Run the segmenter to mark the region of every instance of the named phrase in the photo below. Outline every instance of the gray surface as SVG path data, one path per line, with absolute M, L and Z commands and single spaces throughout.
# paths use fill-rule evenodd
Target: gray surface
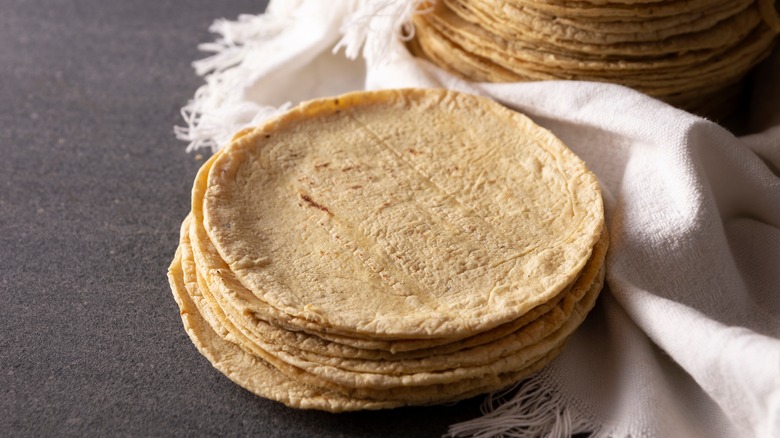
M 76 0 L 64 1 L 0 0 L 0 267 L 0 435 L 177 435 L 208 434 L 277 436 L 435 436 L 445 432 L 447 424 L 478 415 L 475 400 L 453 406 L 336 415 L 292 410 L 249 394 L 218 373 L 198 354 L 183 330 L 177 308 L 166 283 L 165 272 L 176 246 L 179 223 L 188 210 L 188 193 L 199 162 L 183 152 L 184 144 L 173 139 L 172 126 L 180 123 L 178 110 L 200 83 L 188 64 L 199 56 L 195 45 L 211 39 L 206 30 L 213 18 L 261 11 L 263 2 L 194 0 L 183 2 L 160 0 L 126 1 Z

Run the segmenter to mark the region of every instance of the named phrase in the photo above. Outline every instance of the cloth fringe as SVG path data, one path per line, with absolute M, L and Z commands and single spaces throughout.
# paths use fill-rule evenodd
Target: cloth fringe
M 271 1 L 265 13 L 256 15 L 245 14 L 239 16 L 237 20 L 217 19 L 208 30 L 220 36 L 213 42 L 198 45 L 199 50 L 214 54 L 192 63 L 197 74 L 204 77 L 206 83 L 197 90 L 194 96 L 180 111 L 186 126 L 174 126 L 174 134 L 177 139 L 189 142 L 187 152 L 208 148 L 215 152 L 225 145 L 235 132 L 250 124 L 257 124 L 289 108 L 289 104 L 280 107 L 262 104 L 245 99 L 242 94 L 252 80 L 255 67 L 266 57 L 268 42 L 278 36 L 295 21 L 295 13 L 304 0 Z
M 248 126 L 254 126 L 288 109 L 292 103 L 277 106 L 255 101 L 242 94 L 259 80 L 258 70 L 262 70 L 263 60 L 280 57 L 272 47 L 274 38 L 279 37 L 295 23 L 296 15 L 304 9 L 312 10 L 329 6 L 305 0 L 271 1 L 265 13 L 257 15 L 242 15 L 235 21 L 223 19 L 216 20 L 209 29 L 219 37 L 213 42 L 199 45 L 199 49 L 214 54 L 192 63 L 197 74 L 204 77 L 206 83 L 197 90 L 194 97 L 180 111 L 186 126 L 174 126 L 175 138 L 188 142 L 187 153 L 207 147 L 214 153 L 228 142 L 234 133 Z M 333 8 L 345 8 L 348 12 L 340 27 L 341 38 L 332 50 L 334 54 L 343 48 L 346 56 L 354 61 L 362 53 L 367 63 L 391 62 L 389 34 L 404 40 L 412 38 L 414 34 L 411 18 L 413 13 L 419 13 L 431 8 L 432 2 L 423 0 L 343 0 L 332 4 Z
M 564 405 L 559 395 L 549 389 L 549 385 L 537 375 L 505 389 L 488 395 L 481 408 L 482 416 L 471 420 L 451 425 L 445 437 L 449 438 L 464 437 L 485 438 L 494 437 L 535 438 L 539 437 L 558 438 L 568 437 L 576 433 L 590 432 L 598 435 L 597 429 L 593 424 L 577 415 L 571 413 L 571 410 Z
M 358 7 L 347 17 L 341 28 L 342 38 L 333 49 L 334 54 L 344 47 L 346 56 L 351 59 L 357 59 L 360 53 L 360 49 L 363 48 L 363 56 L 369 64 L 376 62 L 391 62 L 392 58 L 387 57 L 390 45 L 389 35 L 395 35 L 403 41 L 410 41 L 414 36 L 415 32 L 411 15 L 425 13 L 432 11 L 435 0 L 369 0 L 360 2 Z
M 202 51 L 215 53 L 211 56 L 192 63 L 197 74 L 205 77 L 206 83 L 197 90 L 194 96 L 180 111 L 186 127 L 174 126 L 174 133 L 177 139 L 189 142 L 186 151 L 190 152 L 203 148 L 210 148 L 212 152 L 218 151 L 234 132 L 238 131 L 246 120 L 259 121 L 272 116 L 277 113 L 279 109 L 239 99 L 229 99 L 235 92 L 243 88 L 247 78 L 247 69 L 240 67 L 251 55 L 262 51 L 262 44 L 268 39 L 280 34 L 293 18 L 289 15 L 290 10 L 269 9 L 265 14 L 255 15 L 240 15 L 236 21 L 218 19 L 210 26 L 209 31 L 221 35 L 214 42 L 201 44 L 197 47 Z

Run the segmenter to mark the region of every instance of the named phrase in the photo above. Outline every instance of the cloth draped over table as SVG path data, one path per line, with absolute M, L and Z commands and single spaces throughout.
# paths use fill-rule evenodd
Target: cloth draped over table
M 354 1 L 273 0 L 264 14 L 240 16 L 237 21 L 217 20 L 211 29 L 220 39 L 200 47 L 215 54 L 193 64 L 206 83 L 182 111 L 187 126 L 175 128 L 177 137 L 189 141 L 189 150 L 223 147 L 237 130 L 256 124 L 300 101 L 360 89 L 415 87 L 447 88 L 489 96 L 551 130 L 588 164 L 602 184 L 611 243 L 607 264 L 607 285 L 597 306 L 557 360 L 506 397 L 488 397 L 483 417 L 451 426 L 450 435 L 564 436 L 578 432 L 594 432 L 595 437 L 709 437 L 780 436 L 780 50 L 766 62 L 755 86 L 754 134 L 737 137 L 720 126 L 624 87 L 608 84 L 568 81 L 492 84 L 467 82 L 409 54 L 403 42 L 413 32 L 408 19 L 419 1 Z

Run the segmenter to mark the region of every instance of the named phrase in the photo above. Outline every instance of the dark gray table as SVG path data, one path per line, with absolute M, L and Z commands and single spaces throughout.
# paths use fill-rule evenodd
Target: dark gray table
M 179 223 L 188 211 L 189 189 L 200 162 L 184 152 L 184 144 L 174 139 L 171 126 L 182 123 L 178 111 L 201 83 L 189 63 L 201 56 L 195 45 L 212 39 L 206 30 L 212 19 L 262 11 L 263 1 L 75 0 L 68 1 L 0 0 L 0 327 L 0 436 L 101 435 L 165 435 L 348 436 L 436 436 L 445 432 L 448 424 L 477 416 L 479 399 L 451 406 L 335 415 L 296 410 L 254 396 L 223 377 L 196 351 L 184 331 L 164 274 L 177 245 Z

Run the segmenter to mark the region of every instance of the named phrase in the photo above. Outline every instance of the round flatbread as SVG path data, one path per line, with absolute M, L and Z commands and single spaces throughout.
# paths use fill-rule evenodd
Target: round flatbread
M 748 72 L 772 51 L 780 31 L 780 20 L 771 0 L 717 0 L 601 1 L 520 0 L 514 1 L 480 0 L 442 0 L 414 15 L 415 39 L 409 46 L 416 55 L 427 59 L 463 79 L 478 82 L 512 82 L 554 80 L 609 82 L 627 86 L 681 108 L 708 117 L 722 118 L 733 110 L 738 99 L 723 99 L 734 89 L 739 89 Z
M 317 409 L 335 412 L 357 410 L 390 408 L 404 405 L 400 402 L 375 401 L 353 399 L 331 391 L 306 386 L 288 378 L 283 374 L 265 362 L 245 352 L 235 344 L 224 340 L 204 318 L 187 292 L 183 279 L 180 250 L 178 251 L 168 271 L 169 282 L 174 298 L 178 305 L 185 330 L 200 353 L 208 359 L 214 367 L 236 383 L 255 394 L 284 403 L 288 406 L 305 409 Z
M 241 332 L 242 338 L 293 366 L 318 369 L 328 367 L 374 374 L 390 374 L 397 375 L 426 372 L 437 372 L 459 367 L 470 367 L 491 364 L 498 360 L 518 353 L 527 347 L 540 341 L 566 324 L 572 324 L 572 313 L 579 309 L 579 313 L 583 314 L 582 307 L 589 308 L 601 289 L 603 283 L 606 237 L 601 238 L 594 252 L 594 260 L 590 261 L 574 287 L 557 305 L 517 330 L 496 338 L 474 340 L 470 338 L 441 347 L 414 351 L 412 355 L 401 353 L 393 355 L 383 355 L 374 350 L 364 351 L 361 358 L 345 357 L 342 353 L 358 350 L 354 348 L 344 349 L 343 345 L 300 333 L 293 333 L 256 319 L 234 307 L 230 299 L 226 299 L 220 291 L 211 290 L 201 275 L 196 273 L 188 234 L 185 229 L 181 237 L 182 261 L 185 279 L 198 277 L 199 295 L 205 296 L 211 309 L 218 308 L 232 327 Z M 310 344 L 306 350 L 298 347 L 307 340 Z M 212 325 L 222 327 L 223 323 L 219 321 Z M 315 351 L 311 351 L 312 344 L 318 347 Z
M 589 259 L 603 228 L 603 207 L 597 181 L 586 165 L 553 135 L 522 116 L 484 98 L 442 90 L 397 90 L 355 93 L 306 103 L 238 139 L 216 158 L 209 173 L 203 205 L 203 224 L 211 242 L 241 283 L 265 303 L 293 317 L 364 337 L 384 339 L 445 338 L 472 335 L 511 321 L 556 296 L 575 279 Z
M 297 318 L 286 318 L 276 309 L 259 299 L 241 284 L 210 242 L 202 225 L 202 206 L 207 174 L 216 158 L 216 154 L 202 166 L 195 179 L 192 192 L 192 208 L 187 249 L 191 243 L 196 268 L 211 292 L 227 302 L 232 311 L 242 314 L 252 330 L 267 341 L 272 339 L 287 345 L 295 345 L 306 351 L 339 357 L 362 359 L 389 358 L 398 359 L 405 358 L 410 359 L 451 352 L 464 348 L 471 348 L 503 337 L 535 321 L 556 307 L 566 296 L 575 295 L 573 299 L 578 300 L 591 283 L 603 261 L 608 244 L 606 232 L 602 230 L 602 236 L 595 246 L 591 258 L 576 281 L 553 299 L 541 304 L 517 319 L 485 332 L 460 340 L 456 338 L 440 338 L 401 340 L 382 340 L 345 336 L 334 331 L 323 333 L 322 328 L 313 323 Z
M 521 369 L 476 379 L 465 379 L 449 384 L 436 384 L 411 387 L 392 388 L 388 390 L 354 389 L 345 388 L 326 381 L 321 382 L 324 386 L 317 385 L 318 380 L 312 376 L 289 367 L 283 372 L 252 353 L 250 348 L 240 342 L 240 337 L 226 336 L 221 326 L 214 327 L 214 321 L 207 321 L 206 314 L 213 314 L 208 303 L 202 300 L 196 284 L 187 284 L 182 267 L 182 251 L 180 247 L 169 269 L 168 278 L 175 299 L 180 308 L 181 317 L 186 331 L 197 348 L 216 368 L 240 386 L 260 396 L 281 402 L 291 407 L 306 409 L 318 409 L 332 412 L 399 407 L 398 406 L 435 404 L 460 400 L 502 388 L 537 371 L 554 359 L 561 352 L 566 339 L 558 343 Z

